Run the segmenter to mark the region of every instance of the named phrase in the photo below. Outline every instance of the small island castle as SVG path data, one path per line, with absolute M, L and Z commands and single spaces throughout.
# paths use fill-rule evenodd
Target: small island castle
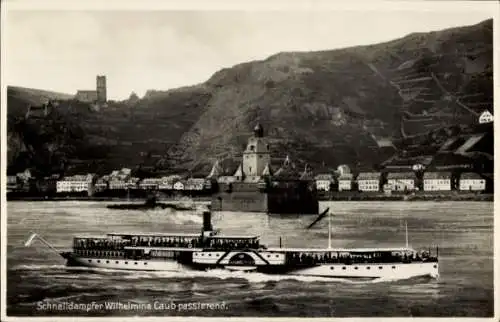
M 271 158 L 270 147 L 262 126 L 258 124 L 254 129 L 254 135 L 248 139 L 247 147 L 243 153 L 242 161 L 233 176 L 224 177 L 220 176 L 222 171 L 218 163 L 215 163 L 209 176 L 214 179 L 218 177 L 216 191 L 212 196 L 211 205 L 211 210 L 220 211 L 258 212 L 282 214 L 317 214 L 319 206 L 312 176 L 306 167 L 302 174 L 297 171 L 288 157 L 277 171 L 273 172 L 271 165 Z

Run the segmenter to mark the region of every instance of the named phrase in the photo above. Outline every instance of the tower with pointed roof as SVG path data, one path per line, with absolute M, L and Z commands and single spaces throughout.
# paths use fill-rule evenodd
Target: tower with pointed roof
M 263 177 L 271 177 L 273 174 L 273 172 L 271 168 L 269 163 L 268 163 L 263 171 L 262 174 Z
M 211 202 L 211 210 L 216 211 L 257 212 L 282 214 L 286 213 L 295 214 L 317 214 L 319 210 L 319 204 L 315 188 L 311 188 L 313 182 L 309 167 L 306 165 L 302 176 L 288 155 L 280 169 L 276 171 L 271 167 L 271 160 L 269 144 L 267 139 L 264 135 L 264 128 L 258 123 L 253 130 L 253 136 L 249 138 L 246 148 L 243 153 L 243 159 L 229 181 L 218 181 Z M 213 176 L 218 172 L 215 164 L 209 176 Z
M 262 176 L 267 165 L 271 163 L 270 151 L 269 144 L 267 140 L 264 135 L 263 127 L 259 124 L 257 124 L 254 129 L 254 135 L 250 138 L 249 138 L 247 146 L 243 154 L 242 170 L 246 177 L 258 177 Z
M 223 171 L 220 165 L 218 160 L 216 160 L 211 170 L 209 176 L 208 174 L 207 178 L 212 179 L 216 179 L 220 176 L 222 175 Z
M 234 177 L 239 181 L 243 181 L 245 178 L 245 174 L 242 168 L 242 165 L 240 164 L 237 169 L 233 176 Z

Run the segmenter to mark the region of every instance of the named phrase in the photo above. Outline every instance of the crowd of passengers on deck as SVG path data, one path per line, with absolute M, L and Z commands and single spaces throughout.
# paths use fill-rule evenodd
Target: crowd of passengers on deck
M 137 236 L 130 239 L 111 239 L 107 238 L 103 239 L 87 238 L 83 238 L 75 240 L 75 249 L 111 250 L 120 250 L 125 248 L 123 247 L 174 247 L 183 248 L 198 247 L 202 245 L 199 238 L 169 237 L 145 237 Z
M 145 237 L 137 236 L 130 239 L 114 239 L 104 238 L 100 239 L 92 238 L 77 238 L 74 243 L 74 248 L 78 250 L 122 250 L 126 247 L 166 247 L 189 248 L 209 248 L 225 250 L 238 249 L 255 249 L 259 248 L 259 241 L 254 239 L 248 240 L 219 239 L 207 238 L 165 237 Z
M 245 249 L 258 249 L 260 246 L 258 240 L 254 239 L 249 239 L 251 240 L 245 239 L 238 240 L 228 239 L 212 239 L 208 241 L 208 248 L 218 249 L 222 250 Z
M 287 257 L 286 259 L 289 264 L 303 264 L 307 265 L 329 263 L 342 263 L 346 264 L 361 263 L 382 263 L 401 262 L 403 263 L 419 261 L 427 261 L 432 260 L 428 251 L 424 251 L 419 253 L 403 254 L 384 254 L 384 256 L 377 256 L 373 254 L 348 254 L 324 253 L 287 253 Z
M 103 250 L 81 249 L 77 249 L 76 248 L 75 253 L 81 256 L 101 257 L 108 258 L 125 258 L 129 256 L 126 252 L 119 250 Z

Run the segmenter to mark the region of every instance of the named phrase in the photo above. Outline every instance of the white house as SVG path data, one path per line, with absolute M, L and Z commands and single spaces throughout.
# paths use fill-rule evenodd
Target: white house
M 204 189 L 207 190 L 211 190 L 212 188 L 212 179 L 207 179 L 206 181 L 205 179 L 204 185 Z
M 315 177 L 316 189 L 319 191 L 330 191 L 331 186 L 334 182 L 335 180 L 332 174 L 319 174 Z
M 175 190 L 184 190 L 185 188 L 185 186 L 183 182 L 182 181 L 178 181 L 174 183 L 173 188 Z
M 423 179 L 424 191 L 451 191 L 451 172 L 425 172 Z
M 109 189 L 112 190 L 123 190 L 127 189 L 128 186 L 127 181 L 120 179 L 117 177 L 113 178 L 112 177 L 109 181 Z
M 94 183 L 94 188 L 96 192 L 103 191 L 107 189 L 108 189 L 108 180 L 109 180 L 108 176 L 103 176 L 105 177 L 98 178 L 95 184 Z
M 144 190 L 148 190 L 150 189 L 154 190 L 158 189 L 159 185 L 161 182 L 161 178 L 144 178 L 139 184 L 139 188 Z
M 459 190 L 464 191 L 484 191 L 486 188 L 486 180 L 479 175 L 480 174 L 469 172 L 465 173 L 462 173 L 460 177 L 459 186 Z
M 140 181 L 141 180 L 137 177 L 129 177 L 127 181 L 126 179 L 126 187 L 129 189 L 136 189 L 138 188 L 138 184 Z
M 362 172 L 358 175 L 357 179 L 358 185 L 358 190 L 361 191 L 379 191 L 380 185 L 380 176 L 381 176 L 380 172 Z
M 345 174 L 350 174 L 351 172 L 351 171 L 349 167 L 350 166 L 344 165 L 340 165 L 337 167 L 337 171 L 339 174 L 339 176 L 341 176 Z
M 158 189 L 163 190 L 171 190 L 173 189 L 173 185 L 172 183 L 167 181 L 168 182 L 163 181 L 158 185 Z
M 158 186 L 160 190 L 170 190 L 174 189 L 174 183 L 177 181 L 181 180 L 181 177 L 177 175 L 171 175 L 169 176 L 165 176 L 160 179 L 159 186 Z
M 393 191 L 411 191 L 415 190 L 415 174 L 412 172 L 392 172 L 387 175 L 387 182 L 390 186 Z
M 7 184 L 16 184 L 17 182 L 17 176 L 15 175 L 8 175 L 7 178 Z
M 412 170 L 415 171 L 421 171 L 425 169 L 425 166 L 423 164 L 417 163 L 416 165 L 415 163 L 412 167 Z
M 66 177 L 56 182 L 56 193 L 73 192 L 84 192 L 86 191 L 90 193 L 92 190 L 92 186 L 93 174 L 89 174 L 85 175 L 77 175 Z
M 343 173 L 338 179 L 338 190 L 341 191 L 348 191 L 352 190 L 353 176 L 351 173 Z
M 12 175 L 14 176 L 11 175 L 7 176 L 7 183 L 6 185 L 7 191 L 12 191 L 18 188 L 17 177 L 18 176 Z
M 172 190 L 173 188 L 173 182 L 171 179 L 170 181 L 168 177 L 162 177 L 158 185 L 158 189 L 163 190 Z
M 489 123 L 493 122 L 494 120 L 493 114 L 490 111 L 486 110 L 479 116 L 479 122 L 480 124 Z
M 223 183 L 227 184 L 229 183 L 236 182 L 236 177 L 232 176 L 221 176 L 217 178 L 217 182 L 219 183 Z
M 189 190 L 200 191 L 204 189 L 205 181 L 205 179 L 201 178 L 188 178 L 184 187 L 185 190 Z

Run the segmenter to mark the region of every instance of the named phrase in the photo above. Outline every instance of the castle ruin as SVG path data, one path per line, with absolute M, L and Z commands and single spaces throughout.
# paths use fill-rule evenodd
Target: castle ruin
M 96 75 L 96 90 L 78 90 L 75 96 L 75 99 L 82 102 L 91 103 L 103 104 L 107 102 L 107 93 L 106 76 L 102 75 Z

